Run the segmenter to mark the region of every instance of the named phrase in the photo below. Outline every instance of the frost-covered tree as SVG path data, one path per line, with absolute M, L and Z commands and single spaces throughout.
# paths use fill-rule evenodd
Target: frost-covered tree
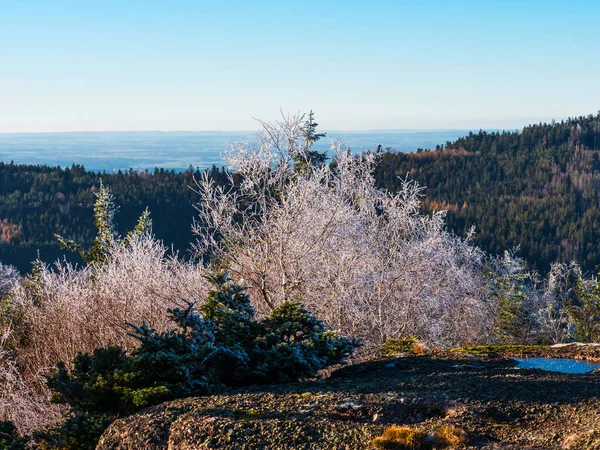
M 256 145 L 234 144 L 225 157 L 240 184 L 235 191 L 217 187 L 208 176 L 199 180 L 199 220 L 194 228 L 198 236 L 197 250 L 231 269 L 235 277 L 250 286 L 258 314 L 265 315 L 287 300 L 299 299 L 331 328 L 365 339 L 366 347 L 375 348 L 390 338 L 415 335 L 432 344 L 445 346 L 486 340 L 493 323 L 493 299 L 489 296 L 482 268 L 484 254 L 468 240 L 453 235 L 444 228 L 444 211 L 425 216 L 419 212 L 422 188 L 415 182 L 405 179 L 397 193 L 393 194 L 377 188 L 372 174 L 378 156 L 370 151 L 354 157 L 342 142 L 331 142 L 330 151 L 335 155 L 332 166 L 312 167 L 307 171 L 295 170 L 294 157 L 306 151 L 307 145 L 303 115 L 291 115 L 276 123 L 262 123 Z
M 19 278 L 19 274 L 17 270 L 13 267 L 9 265 L 5 265 L 0 262 L 0 299 L 10 291 L 14 288 Z
M 94 213 L 95 225 L 97 229 L 97 234 L 91 247 L 87 249 L 80 244 L 56 234 L 55 237 L 62 248 L 74 252 L 79 253 L 85 262 L 92 267 L 98 267 L 106 262 L 112 247 L 116 245 L 125 245 L 131 243 L 145 234 L 151 231 L 152 223 L 148 209 L 146 208 L 141 215 L 135 227 L 123 238 L 119 235 L 115 221 L 115 216 L 119 208 L 116 204 L 113 195 L 107 187 L 100 182 L 99 191 L 95 192 L 96 200 L 94 206 Z
M 572 305 L 576 298 L 578 284 L 583 275 L 580 267 L 576 262 L 564 263 L 555 262 L 551 267 L 545 282 L 533 292 L 534 297 L 532 311 L 536 326 L 537 342 L 558 343 L 567 342 L 576 338 L 576 325 L 572 315 Z
M 491 293 L 496 301 L 494 337 L 503 343 L 518 343 L 530 337 L 532 325 L 531 309 L 529 303 L 533 290 L 531 276 L 526 266 L 525 261 L 517 257 L 514 252 L 505 251 L 503 256 L 490 260 L 491 264 L 487 268 L 490 272 L 490 279 Z
M 576 330 L 575 333 L 577 340 L 583 342 L 600 342 L 600 283 L 597 277 L 585 278 L 580 274 L 577 278 L 575 290 L 575 298 L 570 306 L 569 311 L 575 323 Z
M 301 132 L 304 142 L 304 147 L 302 152 L 299 152 L 294 155 L 294 162 L 295 170 L 303 174 L 307 172 L 312 167 L 320 167 L 327 161 L 327 152 L 323 151 L 313 150 L 312 147 L 317 141 L 325 137 L 327 133 L 321 133 L 317 132 L 318 123 L 315 122 L 313 110 L 308 113 Z
M 202 274 L 202 267 L 195 263 L 184 261 L 150 234 L 151 223 L 147 210 L 143 213 L 136 227 L 124 237 L 117 235 L 114 217 L 117 207 L 109 190 L 101 185 L 94 210 L 98 235 L 90 249 L 86 249 L 71 241 L 62 240 L 68 249 L 81 252 L 88 264 L 83 267 L 58 260 L 52 267 L 39 260 L 35 261 L 31 274 L 12 288 L 10 296 L 0 311 L 0 376 L 0 400 L 0 420 L 12 420 L 22 433 L 46 426 L 59 419 L 61 410 L 48 404 L 49 393 L 41 381 L 44 374 L 59 361 L 70 363 L 79 352 L 92 352 L 95 348 L 117 345 L 126 350 L 131 350 L 139 344 L 129 333 L 126 322 L 146 323 L 160 333 L 172 326 L 166 309 L 180 305 L 180 298 L 204 298 L 209 286 Z

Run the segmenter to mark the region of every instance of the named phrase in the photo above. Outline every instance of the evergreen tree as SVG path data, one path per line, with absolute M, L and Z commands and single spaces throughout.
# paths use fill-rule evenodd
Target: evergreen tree
M 99 191 L 95 193 L 96 199 L 94 206 L 94 212 L 95 226 L 97 230 L 97 234 L 91 247 L 87 249 L 82 245 L 70 239 L 66 239 L 56 233 L 55 236 L 61 248 L 78 253 L 89 266 L 96 267 L 105 263 L 108 257 L 111 247 L 117 245 L 124 245 L 138 238 L 151 230 L 152 222 L 150 218 L 150 214 L 147 207 L 143 212 L 134 228 L 126 236 L 123 240 L 117 231 L 117 226 L 115 222 L 115 216 L 119 208 L 115 203 L 114 197 L 110 190 L 100 181 Z
M 72 448 L 92 448 L 106 426 L 115 418 L 170 399 L 208 394 L 230 387 L 296 381 L 303 378 L 316 376 L 318 371 L 330 365 L 341 363 L 359 346 L 358 340 L 341 336 L 335 332 L 326 330 L 323 324 L 296 302 L 287 302 L 275 309 L 268 318 L 258 321 L 254 320 L 254 311 L 243 287 L 231 281 L 226 270 L 205 275 L 212 285 L 205 304 L 196 311 L 195 302 L 187 302 L 187 307 L 168 309 L 175 326 L 172 330 L 160 333 L 144 324 L 139 325 L 129 324 L 133 329 L 132 336 L 140 341 L 140 346 L 128 356 L 117 346 L 97 349 L 91 354 L 80 354 L 74 359 L 72 372 L 60 363 L 57 372 L 47 380 L 55 394 L 55 401 L 67 403 L 74 413 L 63 425 L 58 434 L 62 445 Z
M 302 131 L 302 135 L 304 139 L 304 148 L 302 152 L 297 152 L 294 156 L 294 165 L 297 172 L 304 175 L 311 167 L 318 167 L 326 163 L 327 157 L 327 152 L 325 151 L 321 152 L 317 150 L 312 150 L 312 146 L 319 140 L 325 137 L 327 133 L 318 133 L 317 130 L 318 124 L 314 120 L 314 114 L 312 110 L 308 113 L 308 117 L 303 126 Z
M 570 306 L 569 311 L 571 316 L 575 322 L 576 329 L 575 333 L 578 342 L 596 342 L 600 341 L 600 283 L 596 277 L 588 281 L 579 273 L 575 290 L 575 297 Z

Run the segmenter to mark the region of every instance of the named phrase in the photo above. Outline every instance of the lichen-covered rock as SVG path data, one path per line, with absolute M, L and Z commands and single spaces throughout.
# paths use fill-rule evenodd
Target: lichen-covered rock
M 600 449 L 600 424 L 597 413 L 600 409 L 600 374 L 573 375 L 532 370 L 515 369 L 515 362 L 507 359 L 478 356 L 451 356 L 443 358 L 416 357 L 379 361 L 346 367 L 334 373 L 328 380 L 249 389 L 228 394 L 185 399 L 166 403 L 114 422 L 102 436 L 97 449 L 150 450 L 232 449 L 306 450 L 311 449 L 366 449 L 392 425 L 407 426 L 416 431 L 415 435 L 429 436 L 444 427 L 465 432 L 459 448 L 543 448 Z M 449 444 L 440 444 L 430 439 L 420 448 L 448 448 Z
M 289 392 L 285 393 L 254 393 L 186 399 L 167 403 L 147 410 L 142 413 L 116 421 L 102 436 L 97 449 L 124 449 L 139 450 L 216 448 L 255 449 L 259 448 L 282 449 L 300 449 L 319 448 L 328 442 L 327 448 L 359 448 L 365 442 L 369 442 L 381 426 L 369 426 L 372 421 L 371 409 L 365 409 L 340 393 L 330 394 Z

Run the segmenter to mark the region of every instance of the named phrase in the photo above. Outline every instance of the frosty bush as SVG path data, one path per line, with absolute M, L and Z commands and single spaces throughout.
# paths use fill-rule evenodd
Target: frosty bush
M 167 309 L 181 304 L 180 297 L 193 298 L 205 298 L 208 285 L 196 265 L 178 260 L 175 256 L 169 256 L 167 248 L 149 236 L 144 236 L 125 247 L 110 248 L 107 262 L 96 270 L 89 267 L 80 268 L 64 263 L 57 263 L 52 270 L 44 265 L 22 286 L 18 286 L 12 291 L 11 306 L 19 310 L 24 322 L 19 330 L 4 328 L 6 338 L 5 347 L 10 350 L 10 366 L 3 362 L 3 370 L 14 367 L 10 373 L 12 384 L 4 384 L 0 399 L 0 416 L 14 421 L 21 432 L 36 428 L 46 420 L 55 420 L 58 415 L 48 414 L 47 392 L 40 381 L 43 375 L 59 361 L 71 362 L 79 352 L 90 352 L 97 348 L 116 344 L 129 351 L 138 345 L 136 340 L 129 335 L 128 321 L 145 322 L 157 330 L 164 331 L 170 327 Z M 18 404 L 28 405 L 29 416 L 14 406 Z
M 580 275 L 577 278 L 575 289 L 575 299 L 570 305 L 569 311 L 575 326 L 575 335 L 577 340 L 585 342 L 600 342 L 600 283 L 597 277 L 593 277 L 588 280 Z
M 95 348 L 116 345 L 130 351 L 139 344 L 130 336 L 126 321 L 145 322 L 155 329 L 164 332 L 170 325 L 167 309 L 181 304 L 180 298 L 205 298 L 208 285 L 198 265 L 180 260 L 150 234 L 148 213 L 144 213 L 135 229 L 122 238 L 117 234 L 112 221 L 116 209 L 109 191 L 102 187 L 95 208 L 96 223 L 99 232 L 93 246 L 86 250 L 71 241 L 62 240 L 67 248 L 81 252 L 90 265 L 79 267 L 59 261 L 52 268 L 37 260 L 31 275 L 18 284 L 14 283 L 2 306 L 1 330 L 3 338 L 0 348 L 2 363 L 0 402 L 0 418 L 13 421 L 21 432 L 27 432 L 56 420 L 59 412 L 48 404 L 48 391 L 42 380 L 44 374 L 62 360 L 70 364 L 79 352 L 92 352 Z
M 304 155 L 308 158 L 310 147 L 302 116 L 294 115 L 276 123 L 263 123 L 256 147 L 245 143 L 235 144 L 225 157 L 235 174 L 230 180 L 235 189 L 228 190 L 216 186 L 207 176 L 199 180 L 199 219 L 195 229 L 198 236 L 197 251 L 221 262 L 232 270 L 236 277 L 249 285 L 259 314 L 265 315 L 288 299 L 299 299 L 331 328 L 364 339 L 367 347 L 376 348 L 388 339 L 414 335 L 430 344 L 445 346 L 486 340 L 493 323 L 494 304 L 488 292 L 482 271 L 483 253 L 466 239 L 458 238 L 445 230 L 443 211 L 424 216 L 419 212 L 421 188 L 414 182 L 405 179 L 399 192 L 394 194 L 376 188 L 372 173 L 378 155 L 369 152 L 354 157 L 341 142 L 332 142 L 330 150 L 335 156 L 333 165 L 297 170 L 295 162 Z
M 249 298 L 242 287 L 230 282 L 227 272 L 220 271 L 206 275 L 212 287 L 204 304 L 196 312 L 195 303 L 189 302 L 186 308 L 170 308 L 169 315 L 175 326 L 173 330 L 160 332 L 150 328 L 147 324 L 133 325 L 133 336 L 140 341 L 140 346 L 128 354 L 116 346 L 97 349 L 92 354 L 82 353 L 75 358 L 72 372 L 60 364 L 58 373 L 49 381 L 61 399 L 69 404 L 76 414 L 63 425 L 63 441 L 73 443 L 75 438 L 79 448 L 92 448 L 102 429 L 94 436 L 80 432 L 73 434 L 71 424 L 80 422 L 109 423 L 106 419 L 131 413 L 141 408 L 171 399 L 212 393 L 225 387 L 295 381 L 305 377 L 313 377 L 324 367 L 342 362 L 352 353 L 358 342 L 325 329 L 322 323 L 297 303 L 285 303 L 273 311 L 270 317 L 259 321 L 255 320 Z
M 3 325 L 2 334 L 0 341 L 0 421 L 6 421 L 15 425 L 19 432 L 26 434 L 35 429 L 39 429 L 60 419 L 61 415 L 60 409 L 50 405 L 48 401 L 48 394 L 44 379 L 40 376 L 30 376 L 24 375 L 18 366 L 19 362 L 17 350 L 7 342 L 12 338 L 12 329 L 7 325 Z
M 600 287 L 596 276 L 583 273 L 580 266 L 576 262 L 564 263 L 553 263 L 546 277 L 542 279 L 537 273 L 529 271 L 525 261 L 506 251 L 503 257 L 486 258 L 486 270 L 489 277 L 490 295 L 496 300 L 494 316 L 493 338 L 498 342 L 509 343 L 551 344 L 577 341 L 582 342 L 598 342 L 600 338 Z
M 10 292 L 15 286 L 18 280 L 19 276 L 18 271 L 13 267 L 9 265 L 3 265 L 0 261 L 0 300 Z
M 531 336 L 535 326 L 532 315 L 536 293 L 536 281 L 529 271 L 524 261 L 516 256 L 514 252 L 505 251 L 504 256 L 493 258 L 487 258 L 486 270 L 489 276 L 490 295 L 495 299 L 495 309 L 494 313 L 495 323 L 492 336 L 496 341 L 505 344 L 525 343 Z
M 30 324 L 28 334 L 30 357 L 26 358 L 33 371 L 53 366 L 58 360 L 71 361 L 76 353 L 114 344 L 129 350 L 136 345 L 135 340 L 128 336 L 127 321 L 145 321 L 158 330 L 165 330 L 168 325 L 167 308 L 177 305 L 180 297 L 202 298 L 207 290 L 207 285 L 196 266 L 168 255 L 168 249 L 161 243 L 146 235 L 124 247 L 113 247 L 108 250 L 107 262 L 96 269 L 89 267 L 81 268 L 65 263 L 56 263 L 52 269 L 43 265 L 29 280 L 27 284 L 16 291 L 16 299 L 26 311 L 26 315 Z
M 531 311 L 535 325 L 536 341 L 542 343 L 548 343 L 552 344 L 576 340 L 576 323 L 573 316 L 573 307 L 578 293 L 577 286 L 588 286 L 592 280 L 584 280 L 580 266 L 574 262 L 562 263 L 557 263 L 552 264 L 546 279 L 537 286 L 532 292 Z

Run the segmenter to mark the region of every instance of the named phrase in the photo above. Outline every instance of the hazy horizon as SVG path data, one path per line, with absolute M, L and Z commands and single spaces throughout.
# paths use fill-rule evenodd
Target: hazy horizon
M 573 114 L 561 116 L 547 116 L 535 118 L 521 119 L 491 120 L 466 120 L 455 126 L 439 127 L 393 127 L 371 128 L 333 128 L 327 129 L 320 127 L 326 132 L 360 133 L 367 132 L 426 132 L 449 131 L 477 131 L 482 130 L 519 131 L 532 124 L 549 123 L 554 120 L 558 122 L 574 117 L 584 116 L 597 113 L 600 109 L 592 111 L 584 111 Z M 50 130 L 46 129 L 38 130 L 29 130 L 7 131 L 0 128 L 0 135 L 73 133 L 193 133 L 255 133 L 259 127 L 258 121 L 254 118 L 256 126 L 252 128 L 222 128 L 218 129 L 204 128 L 166 128 L 162 129 L 158 128 L 136 129 L 117 128 L 113 129 L 105 128 L 92 129 L 94 128 L 77 130 L 73 129 Z M 281 115 L 272 117 L 273 122 L 281 119 Z M 321 125 L 322 120 L 317 119 Z
M 83 165 L 87 170 L 113 172 L 132 168 L 136 170 L 151 170 L 155 168 L 173 169 L 177 171 L 187 169 L 190 165 L 203 169 L 214 165 L 221 166 L 225 164 L 222 157 L 230 144 L 243 141 L 254 142 L 255 131 L 225 132 L 221 131 L 185 132 L 136 131 L 132 132 L 98 132 L 17 133 L 0 134 L 0 161 L 7 163 L 12 161 L 16 164 L 32 164 L 67 167 L 73 164 Z M 315 143 L 315 149 L 326 150 L 331 139 L 339 139 L 347 143 L 354 152 L 375 149 L 378 144 L 385 148 L 389 147 L 401 152 L 410 152 L 422 148 L 432 148 L 468 134 L 469 130 L 414 131 L 405 130 L 401 131 L 327 131 L 327 137 Z
M 202 130 L 157 130 L 100 130 L 60 131 L 37 131 L 15 132 L 0 132 L 0 135 L 5 135 L 56 134 L 115 134 L 156 133 L 175 134 L 179 133 L 184 134 L 189 133 L 208 134 L 212 133 L 233 134 L 249 134 L 253 135 L 257 133 L 257 130 L 229 130 L 225 129 L 217 130 L 212 130 L 208 129 Z M 487 131 L 520 131 L 521 127 L 512 129 L 506 128 L 485 128 L 421 128 L 404 128 L 351 130 L 335 129 L 326 130 L 326 129 L 319 130 L 327 134 L 334 133 L 349 133 L 353 134 L 368 133 L 413 133 L 420 132 L 424 133 L 433 132 L 464 132 L 469 133 L 470 131 L 475 132 L 480 130 Z

